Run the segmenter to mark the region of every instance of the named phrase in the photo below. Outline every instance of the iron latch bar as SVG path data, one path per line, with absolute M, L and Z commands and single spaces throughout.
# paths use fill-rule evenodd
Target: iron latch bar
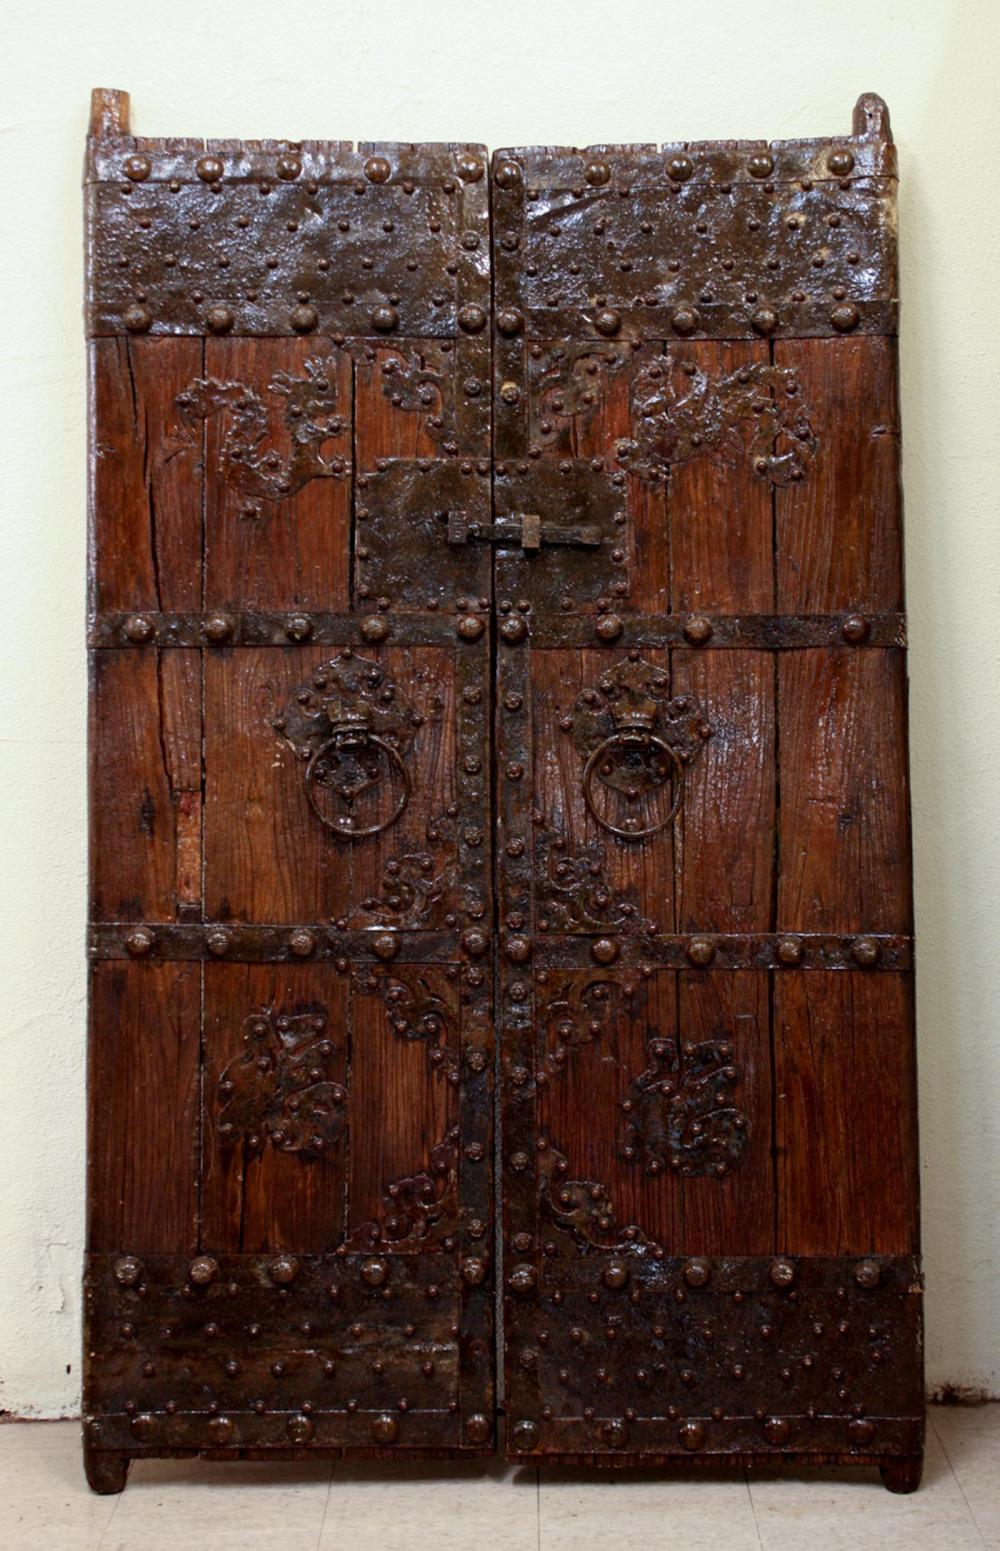
M 513 514 L 497 523 L 470 522 L 464 511 L 448 511 L 447 516 L 447 540 L 449 545 L 460 546 L 473 542 L 491 543 L 502 548 L 520 548 L 526 553 L 538 552 L 544 545 L 561 546 L 601 547 L 601 531 L 595 524 L 563 525 L 544 522 L 538 513 Z

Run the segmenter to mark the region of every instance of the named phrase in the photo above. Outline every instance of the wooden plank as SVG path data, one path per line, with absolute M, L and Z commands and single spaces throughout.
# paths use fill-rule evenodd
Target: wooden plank
M 444 456 L 444 442 L 455 443 L 455 353 L 453 341 L 404 340 L 382 347 L 369 346 L 358 355 L 355 368 L 355 454 L 359 473 L 374 471 L 380 459 L 390 458 L 411 460 Z
M 779 663 L 780 863 L 777 930 L 798 931 L 869 931 L 909 933 L 912 929 L 904 661 L 899 650 L 851 652 L 846 650 L 782 653 Z
M 209 1250 L 249 1253 L 283 1249 L 322 1254 L 340 1242 L 345 1228 L 345 1199 L 348 1164 L 350 1097 L 344 1105 L 345 1123 L 337 1140 L 317 1150 L 297 1145 L 289 1151 L 273 1140 L 274 1123 L 259 1125 L 260 1145 L 253 1145 L 238 1117 L 231 1133 L 219 1131 L 227 1122 L 226 1097 L 219 1088 L 226 1073 L 244 1090 L 250 1079 L 244 1074 L 258 1044 L 251 1027 L 255 1017 L 277 1031 L 278 1018 L 292 1020 L 281 1044 L 306 1051 L 320 1040 L 332 1045 L 332 1054 L 316 1056 L 316 1081 L 350 1090 L 348 982 L 330 966 L 218 964 L 206 964 L 203 1109 L 203 1184 L 202 1245 Z M 290 1082 L 291 1063 L 282 1050 L 272 1068 L 279 1082 Z M 293 1121 L 294 1110 L 272 1098 L 266 1114 Z M 253 1107 L 254 1117 L 263 1117 L 264 1103 Z
M 801 398 L 816 426 L 816 454 L 803 479 L 776 491 L 777 567 L 777 608 L 779 612 L 833 612 L 844 609 L 901 609 L 903 592 L 896 341 L 890 337 L 868 336 L 855 338 L 778 341 L 774 347 L 775 363 L 795 370 Z
M 329 648 L 307 647 L 286 652 L 264 649 L 211 652 L 206 660 L 206 899 L 209 918 L 268 921 L 351 920 L 366 900 L 385 895 L 385 865 L 394 858 L 427 848 L 427 826 L 453 806 L 455 788 L 453 654 L 436 648 L 365 648 L 364 658 L 383 663 L 424 717 L 407 760 L 412 779 L 411 796 L 399 820 L 378 837 L 351 842 L 325 829 L 310 807 L 303 766 L 272 726 L 300 685 L 309 683 L 313 670 L 336 655 Z M 453 828 L 445 827 L 439 847 L 442 870 L 453 869 L 456 841 Z M 415 926 L 441 924 L 417 919 Z
M 752 457 L 744 450 L 746 427 L 738 425 L 722 444 L 670 467 L 668 492 L 672 611 L 771 612 L 773 605 L 772 485 L 754 469 Z M 693 394 L 694 373 L 703 373 L 710 390 L 743 368 L 768 363 L 768 346 L 763 343 L 705 341 L 670 347 L 665 363 L 679 410 Z M 695 399 L 688 413 L 696 418 L 703 413 Z M 710 415 L 705 415 L 704 437 L 710 438 Z
M 356 983 L 351 1004 L 351 1131 L 348 1226 L 351 1232 L 383 1217 L 391 1208 L 390 1186 L 431 1169 L 431 1154 L 458 1121 L 458 1093 L 447 1074 L 455 1070 L 460 1044 L 460 1009 L 454 972 L 437 965 L 417 965 L 375 976 L 384 985 L 403 987 L 403 996 L 397 1008 L 411 1032 L 402 1032 L 393 1027 L 391 1002 L 387 1005 L 382 989 L 368 992 Z M 413 1037 L 424 1016 L 431 1018 L 425 1037 Z M 438 1065 L 430 1058 L 434 1048 L 445 1054 Z
M 202 544 L 201 435 L 186 432 L 175 400 L 202 371 L 202 341 L 174 337 L 139 339 L 119 338 L 94 339 L 90 344 L 92 446 L 91 481 L 92 607 L 99 610 L 199 609 L 202 601 Z
M 90 757 L 91 785 L 91 909 L 93 920 L 183 920 L 197 917 L 200 894 L 200 782 L 201 694 L 199 653 L 108 651 L 93 658 Z
M 205 418 L 206 558 L 206 608 L 321 608 L 332 610 L 348 608 L 351 504 L 352 369 L 349 355 L 324 338 L 301 339 L 210 339 L 206 342 L 205 377 L 233 390 L 226 403 Z M 261 428 L 244 427 L 233 413 L 240 385 L 260 403 Z M 320 439 L 302 427 L 328 426 L 332 434 Z M 243 451 L 235 464 L 226 454 L 234 439 Z M 309 474 L 323 463 L 341 472 Z M 328 390 L 309 390 L 310 376 Z M 290 485 L 287 495 L 276 492 L 280 482 Z
M 91 1251 L 194 1252 L 198 1241 L 198 1113 L 201 965 L 94 964 L 91 979 L 88 1097 L 88 1246 Z
M 775 1082 L 779 1252 L 798 1254 L 904 1254 L 917 1250 L 917 1160 L 912 985 L 909 975 L 886 974 L 868 977 L 862 972 L 796 973 L 775 975 Z
M 654 920 L 659 931 L 673 930 L 673 840 L 670 824 L 643 841 L 620 840 L 600 825 L 588 811 L 582 788 L 584 760 L 574 745 L 572 733 L 561 726 L 581 690 L 597 684 L 604 672 L 623 658 L 621 654 L 597 650 L 535 650 L 532 654 L 532 775 L 534 804 L 550 837 L 565 841 L 564 859 L 583 859 L 587 866 L 596 867 L 616 901 L 634 906 L 639 915 Z M 645 652 L 643 660 L 669 673 L 669 655 L 663 651 Z M 669 807 L 669 795 L 659 800 L 654 794 L 642 812 L 646 823 L 664 801 Z M 535 898 L 542 882 L 537 866 L 535 872 Z
M 713 730 L 686 777 L 684 801 L 675 823 L 676 881 L 676 931 L 770 931 L 773 906 L 775 783 L 774 664 L 771 654 L 754 651 L 710 652 L 674 651 L 672 655 L 673 693 L 692 695 Z
M 668 971 L 635 982 L 635 996 L 622 995 L 623 977 L 614 973 L 564 974 L 543 971 L 536 976 L 537 1040 L 536 1070 L 550 1073 L 538 1090 L 537 1110 L 539 1135 L 566 1158 L 569 1166 L 565 1179 L 603 1186 L 613 1207 L 615 1230 L 600 1242 L 613 1242 L 618 1230 L 636 1224 L 646 1236 L 668 1247 L 680 1242 L 683 1220 L 683 1184 L 669 1169 L 654 1176 L 637 1160 L 626 1159 L 624 1133 L 627 1116 L 623 1108 L 632 1084 L 650 1065 L 646 1037 L 677 1038 L 675 975 Z M 568 1023 L 574 1024 L 574 1035 L 567 1041 L 559 1032 Z M 540 1216 L 541 1235 L 552 1233 L 552 1224 Z M 565 1061 L 554 1060 L 553 1052 L 565 1047 Z M 598 1031 L 587 1037 L 592 1020 L 598 1024 Z
M 732 1044 L 731 1063 L 737 1074 L 731 1101 L 746 1123 L 747 1144 L 738 1162 L 725 1176 L 698 1176 L 683 1179 L 683 1224 L 679 1252 L 692 1255 L 752 1255 L 770 1253 L 774 1248 L 774 1170 L 772 1148 L 772 1077 L 770 1047 L 770 995 L 767 972 L 737 972 L 730 974 L 683 972 L 677 976 L 680 1038 L 685 1046 L 719 1042 Z

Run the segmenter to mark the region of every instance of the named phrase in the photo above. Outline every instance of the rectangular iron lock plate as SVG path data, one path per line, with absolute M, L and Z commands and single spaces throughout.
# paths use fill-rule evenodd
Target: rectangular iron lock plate
M 500 547 L 520 548 L 527 553 L 537 552 L 545 545 L 601 547 L 601 533 L 596 525 L 562 525 L 543 522 L 541 516 L 535 513 L 513 514 L 496 523 L 470 522 L 463 511 L 448 511 L 447 516 L 447 540 L 449 545 L 460 546 L 472 542 L 492 543 Z

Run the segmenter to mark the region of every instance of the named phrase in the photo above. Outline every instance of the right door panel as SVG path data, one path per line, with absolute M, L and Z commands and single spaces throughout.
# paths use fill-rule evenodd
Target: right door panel
M 894 175 L 887 124 L 862 113 L 844 142 L 509 151 L 494 157 L 496 510 L 508 537 L 496 553 L 498 844 L 502 980 L 500 1013 L 508 1436 L 510 1453 L 621 1464 L 693 1452 L 916 1461 L 922 1446 L 911 915 L 895 366 Z

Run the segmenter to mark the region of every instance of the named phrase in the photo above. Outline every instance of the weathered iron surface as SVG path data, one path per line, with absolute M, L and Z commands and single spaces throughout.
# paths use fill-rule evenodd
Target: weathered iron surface
M 331 1063 L 339 1045 L 340 1031 L 331 1031 L 326 1013 L 272 1016 L 265 1008 L 247 1019 L 244 1053 L 227 1066 L 218 1085 L 218 1132 L 229 1142 L 245 1141 L 253 1151 L 270 1144 L 285 1151 L 320 1153 L 341 1141 L 346 1123 L 348 1092 L 332 1075 Z

